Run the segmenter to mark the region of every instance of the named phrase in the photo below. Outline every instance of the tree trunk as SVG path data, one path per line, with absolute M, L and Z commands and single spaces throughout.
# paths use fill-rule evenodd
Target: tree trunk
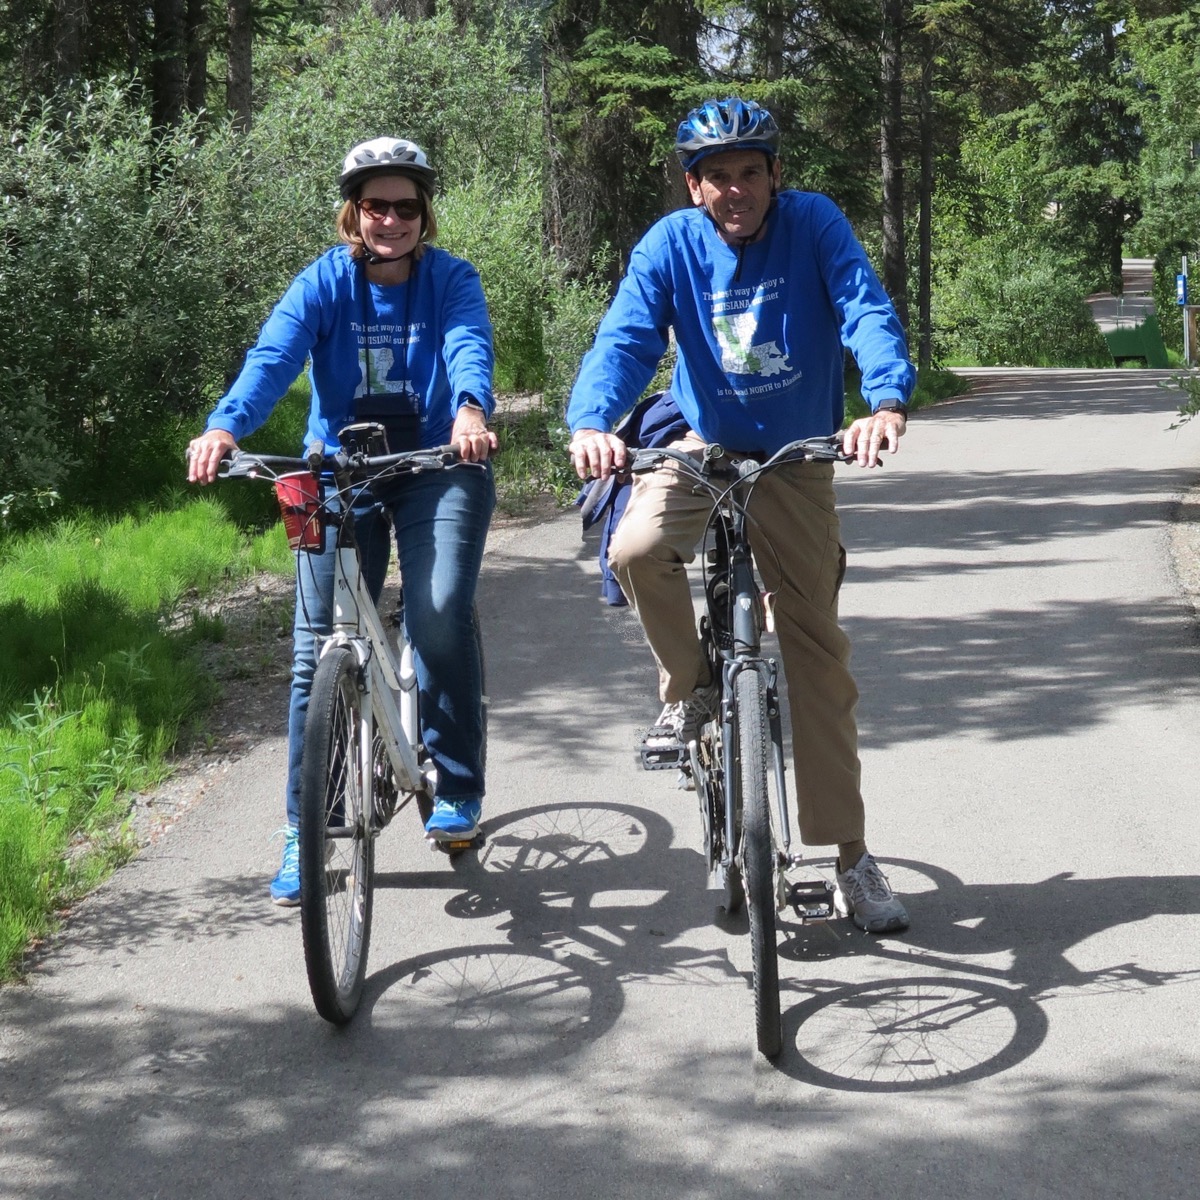
M 160 128 L 169 128 L 178 124 L 186 107 L 187 83 L 187 0 L 153 0 L 153 61 L 151 70 L 152 112 L 155 125 Z
M 64 85 L 80 73 L 84 34 L 87 23 L 86 0 L 54 0 L 53 11 L 53 73 L 56 84 Z
M 761 71 L 764 78 L 770 80 L 781 80 L 784 75 L 783 58 L 785 19 L 784 9 L 780 0 L 769 0 L 760 10 L 761 31 L 760 56 Z
M 252 25 L 251 0 L 227 0 L 228 28 L 229 43 L 226 94 L 227 109 L 235 128 L 245 132 L 250 128 L 252 117 Z
M 931 37 L 923 36 L 921 40 L 922 60 L 919 105 L 920 169 L 919 199 L 918 340 L 918 370 L 927 370 L 932 364 L 931 268 L 932 250 L 932 212 L 935 183 L 934 124 L 933 97 L 934 51 Z
M 908 322 L 907 278 L 904 213 L 904 175 L 902 141 L 903 118 L 902 113 L 902 31 L 904 16 L 904 0 L 883 0 L 883 27 L 881 65 L 881 86 L 883 107 L 881 125 L 882 225 L 883 282 L 906 329 Z
M 187 81 L 186 85 L 187 107 L 190 112 L 198 112 L 207 105 L 207 48 L 206 35 L 207 0 L 187 0 Z
M 656 40 L 681 62 L 694 69 L 699 67 L 699 42 L 701 26 L 701 15 L 696 5 L 689 0 L 673 0 L 673 2 L 659 4 L 654 10 L 654 35 Z M 683 172 L 672 152 L 664 162 L 661 183 L 663 213 L 692 205 Z M 672 120 L 681 119 L 684 113 L 672 114 Z
M 544 208 L 545 238 L 551 249 L 561 257 L 564 250 L 562 201 L 561 196 L 561 154 L 554 127 L 552 101 L 547 67 L 543 56 L 541 79 L 543 127 L 547 150 L 546 170 L 547 174 Z

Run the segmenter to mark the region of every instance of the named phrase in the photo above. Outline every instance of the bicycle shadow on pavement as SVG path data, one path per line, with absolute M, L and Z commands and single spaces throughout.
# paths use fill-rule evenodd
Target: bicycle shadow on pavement
M 1200 918 L 1200 876 L 1080 878 L 1066 872 L 1038 882 L 966 884 L 943 868 L 907 860 L 879 859 L 914 921 L 905 933 L 878 937 L 856 930 L 848 921 L 806 926 L 793 919 L 781 921 L 780 970 L 785 1022 L 785 1051 L 777 1065 L 783 1073 L 815 1086 L 848 1091 L 900 1092 L 939 1089 L 1002 1073 L 1037 1052 L 1051 1029 L 1056 1001 L 1117 992 L 1146 992 L 1168 986 L 1200 985 L 1200 971 L 1191 947 L 1195 939 L 1161 927 L 1170 918 Z M 887 975 L 853 983 L 827 973 L 839 962 L 854 959 L 895 966 Z M 824 969 L 821 978 L 807 973 L 814 964 Z M 814 864 L 832 870 L 832 860 Z
M 673 846 L 673 828 L 659 813 L 627 803 L 568 802 L 515 810 L 483 822 L 487 839 L 480 851 L 461 855 L 444 871 L 389 871 L 376 874 L 376 904 L 387 903 L 387 892 L 414 886 L 451 891 L 444 910 L 452 920 L 483 924 L 485 941 L 414 956 L 369 972 L 356 1024 L 385 1021 L 384 1012 L 416 1014 L 422 1030 L 445 1030 L 436 1041 L 455 1046 L 438 1069 L 492 1073 L 523 1069 L 533 1040 L 552 1056 L 566 1055 L 610 1029 L 622 1011 L 624 986 L 634 981 L 715 986 L 741 980 L 726 952 L 686 945 L 689 932 L 706 927 L 711 909 L 696 897 L 704 869 L 698 852 Z

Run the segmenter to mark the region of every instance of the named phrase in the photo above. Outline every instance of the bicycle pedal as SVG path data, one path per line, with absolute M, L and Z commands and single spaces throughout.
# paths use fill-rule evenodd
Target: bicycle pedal
M 788 890 L 788 903 L 802 922 L 813 922 L 831 920 L 835 915 L 834 896 L 835 892 L 834 885 L 822 879 L 792 883 Z
M 680 745 L 657 747 L 640 746 L 639 753 L 642 767 L 646 770 L 667 770 L 674 769 L 683 770 L 688 761 L 688 755 L 686 747 Z
M 426 841 L 432 851 L 438 851 L 450 855 L 464 852 L 468 850 L 481 848 L 485 843 L 486 839 L 484 834 L 482 829 L 470 838 L 443 840 L 430 835 L 426 835 Z

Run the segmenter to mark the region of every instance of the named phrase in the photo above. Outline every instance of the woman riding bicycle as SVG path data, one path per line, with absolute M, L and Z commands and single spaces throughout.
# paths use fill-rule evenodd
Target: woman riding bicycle
M 382 590 L 390 554 L 389 523 L 394 527 L 403 584 L 405 629 L 416 655 L 423 740 L 437 771 L 436 804 L 425 829 L 439 841 L 466 839 L 477 834 L 484 788 L 483 765 L 482 671 L 473 624 L 476 587 L 495 496 L 489 456 L 498 443 L 485 424 L 492 410 L 492 333 L 479 276 L 470 264 L 432 245 L 438 229 L 432 201 L 437 176 L 420 147 L 404 138 L 380 137 L 356 146 L 347 154 L 338 180 L 343 201 L 336 223 L 340 241 L 297 276 L 264 325 L 237 379 L 210 416 L 204 433 L 189 444 L 189 481 L 210 484 L 223 457 L 262 424 L 308 361 L 312 398 L 304 446 L 337 447 L 339 431 L 356 421 L 383 424 L 391 452 L 454 444 L 469 467 L 403 476 L 355 500 L 353 511 L 366 580 L 376 599 Z M 273 902 L 291 906 L 299 903 L 298 842 L 300 770 L 305 720 L 321 637 L 330 632 L 334 559 L 332 527 L 323 554 L 299 553 L 288 735 L 287 826 L 282 865 L 269 886 Z

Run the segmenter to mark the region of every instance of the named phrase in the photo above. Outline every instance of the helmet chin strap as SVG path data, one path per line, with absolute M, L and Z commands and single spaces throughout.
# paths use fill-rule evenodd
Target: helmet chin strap
M 377 254 L 368 247 L 364 242 L 363 247 L 364 253 L 363 257 L 369 265 L 386 265 L 401 262 L 406 258 L 410 258 L 413 252 L 411 250 L 404 255 L 394 258 L 382 256 Z

